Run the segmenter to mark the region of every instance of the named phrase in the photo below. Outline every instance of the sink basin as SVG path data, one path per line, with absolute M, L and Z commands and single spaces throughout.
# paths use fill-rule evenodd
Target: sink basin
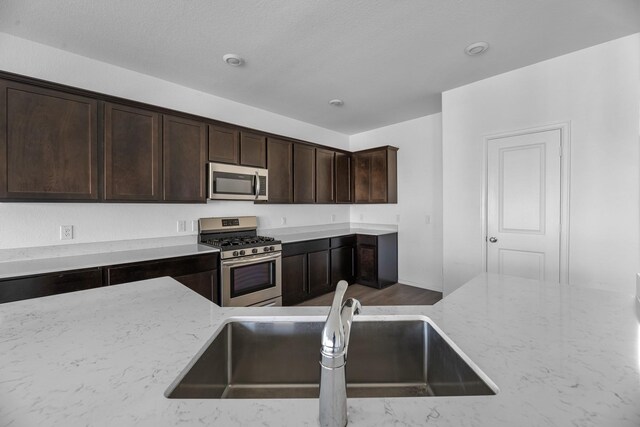
M 320 373 L 319 356 L 321 332 L 325 321 L 324 317 L 282 317 L 278 318 L 239 317 L 229 319 L 203 348 L 164 394 L 170 398 L 254 399 L 269 398 L 318 398 Z M 357 317 L 352 326 L 346 369 L 347 396 L 351 398 L 368 397 L 401 397 L 494 395 L 499 390 L 496 386 L 429 318 L 421 316 L 361 316 Z

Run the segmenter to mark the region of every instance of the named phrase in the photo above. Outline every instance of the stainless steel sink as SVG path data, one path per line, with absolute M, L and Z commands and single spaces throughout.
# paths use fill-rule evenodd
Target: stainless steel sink
M 325 319 L 321 317 L 287 317 L 263 319 L 262 318 L 230 318 L 184 370 L 164 394 L 170 398 L 254 399 L 269 398 L 318 398 L 320 373 L 319 359 L 320 337 Z M 360 316 L 353 323 L 346 370 L 347 397 L 407 397 L 440 396 L 495 395 L 499 389 L 467 356 L 426 317 L 420 316 Z

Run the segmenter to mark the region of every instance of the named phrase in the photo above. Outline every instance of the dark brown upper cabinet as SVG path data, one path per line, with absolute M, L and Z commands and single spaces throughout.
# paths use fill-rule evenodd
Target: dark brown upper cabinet
M 105 103 L 104 118 L 104 199 L 112 201 L 158 201 L 162 200 L 161 181 L 162 160 L 160 134 L 160 115 L 152 111 L 109 103 Z
M 167 115 L 163 115 L 163 200 L 171 202 L 206 202 L 206 174 L 207 152 L 207 127 L 205 123 Z
M 335 165 L 334 161 L 335 153 L 336 152 L 317 148 L 316 153 L 316 203 L 335 203 L 335 187 L 334 183 L 335 171 Z
M 252 166 L 262 168 L 266 168 L 266 137 L 262 135 L 242 131 L 240 134 L 240 164 L 244 166 Z
M 397 203 L 397 148 L 389 146 L 385 146 L 354 153 L 354 203 Z
M 315 203 L 315 182 L 316 176 L 315 151 L 314 147 L 298 143 L 295 143 L 293 147 L 293 174 L 294 203 Z
M 209 153 L 208 155 L 209 161 L 233 164 L 238 164 L 239 158 L 239 138 L 240 132 L 236 129 L 218 126 L 209 125 Z
M 0 198 L 9 199 L 53 200 L 68 201 L 94 201 L 98 199 L 98 155 L 97 134 L 98 103 L 95 99 L 0 79 Z
M 266 168 L 266 137 L 262 135 L 255 133 L 241 131 L 228 127 L 209 125 L 209 161 L 232 164 L 237 164 L 262 168 Z
M 291 142 L 274 138 L 268 138 L 267 143 L 267 168 L 269 172 L 268 183 L 268 202 L 273 203 L 293 203 L 293 175 L 292 171 L 293 159 L 293 150 Z
M 350 155 L 336 152 L 335 157 L 335 193 L 336 203 L 352 203 L 353 201 L 352 194 L 353 196 L 352 185 L 352 170 L 351 165 L 352 159 Z

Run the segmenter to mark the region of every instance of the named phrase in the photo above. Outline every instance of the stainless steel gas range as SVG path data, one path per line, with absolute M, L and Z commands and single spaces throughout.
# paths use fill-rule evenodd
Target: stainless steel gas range
M 220 302 L 223 307 L 271 306 L 282 306 L 281 242 L 272 238 L 257 235 L 257 218 L 252 215 L 242 217 L 225 217 L 203 218 L 199 219 L 200 242 L 220 249 Z

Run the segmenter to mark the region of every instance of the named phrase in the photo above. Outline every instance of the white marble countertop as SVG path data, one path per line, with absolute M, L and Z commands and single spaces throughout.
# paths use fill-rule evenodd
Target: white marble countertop
M 215 400 L 211 399 L 166 399 L 163 393 L 226 318 L 235 315 L 326 315 L 327 307 L 259 308 L 219 308 L 171 279 L 163 278 L 0 305 L 0 425 L 17 427 L 38 425 L 147 426 L 317 426 L 318 399 Z M 634 296 L 486 274 L 477 277 L 434 306 L 364 307 L 365 314 L 422 314 L 430 317 L 501 389 L 496 396 L 348 399 L 349 426 L 617 426 L 640 426 L 640 330 Z
M 0 262 L 0 279 L 41 274 L 62 271 L 66 271 L 144 261 L 194 255 L 213 252 L 219 252 L 219 250 L 208 246 L 194 243 L 185 245 L 167 246 L 162 247 L 97 253 L 90 254 L 34 259 L 4 262 Z
M 325 227 L 324 229 L 317 227 L 301 227 L 293 231 L 285 229 L 274 229 L 268 230 L 263 233 L 282 241 L 283 244 L 290 243 L 349 235 L 358 234 L 377 236 L 394 233 L 397 233 L 397 229 L 386 228 L 375 228 L 372 226 L 348 226 L 336 228 Z

